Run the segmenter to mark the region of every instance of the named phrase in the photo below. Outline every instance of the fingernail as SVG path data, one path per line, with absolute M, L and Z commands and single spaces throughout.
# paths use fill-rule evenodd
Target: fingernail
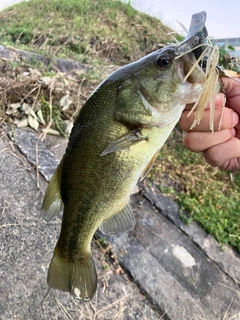
M 235 112 L 233 112 L 232 115 L 233 126 L 236 126 L 238 124 L 239 120 L 239 115 Z
M 224 94 L 222 93 L 217 93 L 216 96 L 215 101 L 215 105 L 218 106 L 222 106 L 224 102 Z

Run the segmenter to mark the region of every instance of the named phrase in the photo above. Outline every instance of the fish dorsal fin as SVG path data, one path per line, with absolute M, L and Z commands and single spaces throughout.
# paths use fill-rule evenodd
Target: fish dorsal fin
M 154 155 L 147 165 L 143 171 L 141 175 L 140 180 L 141 181 L 146 177 L 152 168 L 157 157 L 159 153 L 159 149 Z
M 108 145 L 106 149 L 102 152 L 101 156 L 103 156 L 110 153 L 120 151 L 126 149 L 130 147 L 134 144 L 148 139 L 147 137 L 143 137 L 141 133 L 141 129 L 135 129 L 124 135 L 120 138 L 114 141 Z
M 129 202 L 128 202 L 122 210 L 110 218 L 104 221 L 103 222 L 99 228 L 99 230 L 103 233 L 108 235 L 112 235 L 124 232 L 126 232 L 132 229 L 134 225 L 134 217 L 133 215 L 131 206 Z
M 41 215 L 44 220 L 49 221 L 62 210 L 62 202 L 60 190 L 61 173 L 62 169 L 62 161 L 61 161 L 54 174 L 51 179 L 46 191 L 41 210 Z

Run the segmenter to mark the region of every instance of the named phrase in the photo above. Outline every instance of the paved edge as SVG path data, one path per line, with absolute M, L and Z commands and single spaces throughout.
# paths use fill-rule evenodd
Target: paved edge
M 180 208 L 178 204 L 171 199 L 164 196 L 159 193 L 155 192 L 154 188 L 152 189 L 148 188 L 144 188 L 143 193 L 144 197 L 150 201 L 152 205 L 156 207 L 157 210 L 171 221 L 191 239 L 193 243 L 197 245 L 206 255 L 210 259 L 217 264 L 220 269 L 234 280 L 240 283 L 240 255 L 230 246 L 224 245 L 222 249 L 214 237 L 208 234 L 197 222 L 193 222 L 188 225 L 183 223 L 180 217 Z

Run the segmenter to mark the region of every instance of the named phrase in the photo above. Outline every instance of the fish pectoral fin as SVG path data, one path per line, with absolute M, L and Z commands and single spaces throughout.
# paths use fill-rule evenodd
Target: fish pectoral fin
M 154 155 L 145 168 L 142 173 L 140 177 L 140 181 L 142 181 L 148 174 L 152 168 L 157 157 L 159 153 L 159 149 Z
M 140 127 L 139 129 L 135 129 L 124 135 L 120 138 L 116 140 L 109 144 L 105 150 L 101 153 L 101 156 L 103 156 L 110 153 L 120 151 L 130 147 L 134 144 L 145 140 L 146 142 L 148 139 L 148 137 L 146 137 L 142 136 Z
M 99 228 L 99 230 L 103 233 L 108 235 L 112 235 L 120 233 L 129 231 L 130 230 L 134 227 L 134 218 L 130 202 L 128 202 L 122 210 L 108 219 L 102 222 L 102 223 Z
M 46 191 L 41 210 L 41 215 L 44 220 L 49 221 L 62 210 L 62 202 L 60 190 L 60 185 L 62 165 L 62 161 L 61 161 L 54 174 L 51 179 Z
M 57 289 L 63 291 L 68 292 L 75 298 L 83 299 L 85 301 L 89 301 L 94 295 L 96 291 L 97 283 L 97 276 L 94 262 L 92 257 L 91 252 L 87 252 L 78 257 L 75 258 L 74 261 L 68 261 L 66 258 L 62 260 L 59 254 L 59 249 L 56 247 L 54 251 L 54 254 L 48 270 L 48 275 L 47 280 L 49 287 Z

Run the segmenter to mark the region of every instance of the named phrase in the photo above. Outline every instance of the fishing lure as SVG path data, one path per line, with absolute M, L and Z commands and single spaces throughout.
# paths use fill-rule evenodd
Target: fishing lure
M 231 76 L 223 67 L 219 65 L 219 49 L 217 45 L 213 45 L 209 38 L 207 29 L 205 25 L 206 19 L 206 12 L 202 11 L 202 12 L 192 15 L 192 17 L 189 30 L 184 40 L 175 48 L 176 58 L 177 59 L 181 57 L 187 53 L 192 51 L 195 55 L 196 61 L 185 77 L 186 81 L 198 64 L 205 73 L 205 77 L 203 81 L 202 93 L 194 104 L 188 115 L 189 117 L 195 110 L 194 119 L 191 129 L 200 123 L 206 105 L 209 104 L 210 110 L 210 116 L 209 123 L 211 131 L 214 131 L 214 114 L 215 96 L 217 92 L 221 92 L 225 93 L 223 82 L 220 77 L 225 76 L 239 82 L 239 80 Z M 231 61 L 230 68 L 235 68 L 240 74 L 240 66 L 239 66 L 236 58 L 232 58 Z M 221 126 L 222 116 L 219 124 L 219 130 Z M 222 109 L 222 115 L 225 106 L 225 102 Z

